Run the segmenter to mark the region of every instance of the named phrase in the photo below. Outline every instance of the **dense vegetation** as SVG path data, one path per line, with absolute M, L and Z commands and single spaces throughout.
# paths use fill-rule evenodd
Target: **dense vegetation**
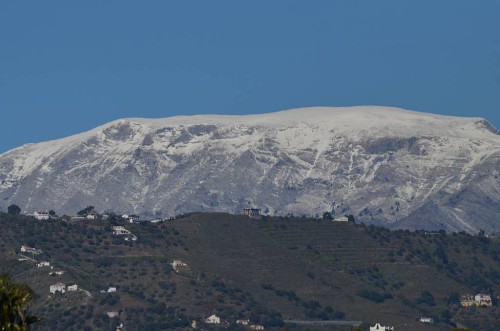
M 257 220 L 226 214 L 194 214 L 161 224 L 128 224 L 116 218 L 106 221 L 37 221 L 30 217 L 0 214 L 0 272 L 8 272 L 15 281 L 25 283 L 33 288 L 36 297 L 31 309 L 37 315 L 45 317 L 32 329 L 73 330 L 111 330 L 123 322 L 127 329 L 152 330 L 188 328 L 194 320 L 201 326 L 204 317 L 215 314 L 229 323 L 228 330 L 244 330 L 243 326 L 233 324 L 238 319 L 250 319 L 251 323 L 264 325 L 268 328 L 301 329 L 294 325 L 284 324 L 283 320 L 363 320 L 362 329 L 377 322 L 400 329 L 423 330 L 449 330 L 453 327 L 469 327 L 475 330 L 500 330 L 500 315 L 497 307 L 479 308 L 462 308 L 459 304 L 460 294 L 485 292 L 496 298 L 500 289 L 500 243 L 495 239 L 458 233 L 453 234 L 398 231 L 346 222 L 336 222 L 320 219 L 286 218 L 264 218 Z M 18 261 L 20 245 L 27 245 L 44 250 L 34 259 L 49 261 L 54 268 L 38 267 L 32 261 Z M 57 282 L 76 284 L 89 293 L 80 291 L 49 295 L 49 286 Z M 139 237 L 135 242 L 112 234 L 112 225 L 121 225 Z M 170 264 L 176 258 L 188 265 L 174 273 Z M 418 321 L 421 316 L 433 317 L 436 323 L 429 326 Z M 111 286 L 118 288 L 115 293 L 99 293 Z M 63 275 L 48 275 L 54 270 L 65 270 Z M 117 312 L 120 316 L 110 318 L 105 312 Z M 215 326 L 202 325 L 204 329 L 216 329 Z
M 41 320 L 40 317 L 30 315 L 27 311 L 27 306 L 33 298 L 34 294 L 31 288 L 24 284 L 16 284 L 12 282 L 7 274 L 0 274 L 0 329 L 5 331 L 16 330 L 28 330 L 31 325 Z

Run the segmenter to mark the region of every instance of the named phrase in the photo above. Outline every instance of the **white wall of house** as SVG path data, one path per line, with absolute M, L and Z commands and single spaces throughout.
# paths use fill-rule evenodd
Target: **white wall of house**
M 220 317 L 219 317 L 215 315 L 213 315 L 209 316 L 209 317 L 205 319 L 205 323 L 210 324 L 220 324 L 221 322 Z

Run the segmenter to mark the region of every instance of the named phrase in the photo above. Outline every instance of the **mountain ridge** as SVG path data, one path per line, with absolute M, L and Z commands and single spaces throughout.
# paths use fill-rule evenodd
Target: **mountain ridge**
M 500 138 L 496 129 L 484 119 L 429 114 L 387 107 L 362 106 L 333 108 L 321 107 L 301 108 L 266 114 L 179 116 L 161 119 L 130 118 L 113 121 L 83 133 L 56 140 L 22 146 L 0 155 L 0 208 L 16 202 L 25 209 L 48 208 L 71 214 L 90 203 L 97 208 L 159 216 L 195 211 L 219 211 L 236 213 L 246 206 L 258 206 L 274 215 L 298 214 L 315 215 L 327 211 L 353 214 L 363 221 L 394 227 L 418 228 L 419 224 L 426 224 L 433 229 L 464 230 L 472 233 L 482 229 L 494 232 L 500 230 L 493 218 L 499 210 L 496 202 L 500 202 L 499 174 Z M 440 221 L 418 218 L 417 212 L 424 215 L 440 214 L 444 218 Z M 483 198 L 475 208 L 470 202 L 478 193 Z M 480 220 L 472 219 L 473 214 L 482 215 Z

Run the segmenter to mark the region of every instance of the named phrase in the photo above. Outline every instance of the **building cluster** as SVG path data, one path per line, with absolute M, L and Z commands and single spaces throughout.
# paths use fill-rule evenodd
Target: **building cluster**
M 474 295 L 468 294 L 462 296 L 460 302 L 463 307 L 480 306 L 492 306 L 492 300 L 490 295 L 486 294 L 478 294 Z
M 236 324 L 247 326 L 249 329 L 254 330 L 264 330 L 264 326 L 256 324 L 250 324 L 250 320 L 238 320 L 237 319 Z M 214 314 L 206 318 L 205 318 L 204 322 L 207 324 L 229 324 L 221 319 L 221 318 Z
M 99 218 L 100 216 L 102 219 L 106 219 L 107 217 L 107 215 L 100 215 L 92 211 L 85 214 L 86 215 L 76 216 L 72 216 L 71 219 L 72 221 L 87 220 L 95 220 Z
M 115 293 L 117 292 L 117 288 L 115 287 L 110 287 L 106 290 L 101 290 L 100 292 L 101 294 L 110 293 Z
M 56 294 L 57 292 L 64 293 L 67 291 L 68 292 L 73 292 L 78 291 L 78 285 L 76 284 L 66 286 L 64 283 L 58 282 L 58 283 L 51 285 L 50 284 L 49 290 L 51 294 Z
M 46 261 L 42 261 L 38 263 L 37 262 L 37 266 L 38 268 L 43 267 L 48 267 L 50 266 L 50 262 Z

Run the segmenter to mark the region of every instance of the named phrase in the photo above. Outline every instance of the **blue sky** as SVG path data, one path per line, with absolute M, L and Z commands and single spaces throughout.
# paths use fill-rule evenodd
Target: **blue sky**
M 0 123 L 0 153 L 25 143 L 54 139 L 81 132 L 115 119 L 127 117 L 164 117 L 182 114 L 216 113 L 225 114 L 261 113 L 306 106 L 384 105 L 442 114 L 483 117 L 500 128 L 500 1 L 444 1 L 377 0 L 281 1 L 121 1 L 0 1 Z

